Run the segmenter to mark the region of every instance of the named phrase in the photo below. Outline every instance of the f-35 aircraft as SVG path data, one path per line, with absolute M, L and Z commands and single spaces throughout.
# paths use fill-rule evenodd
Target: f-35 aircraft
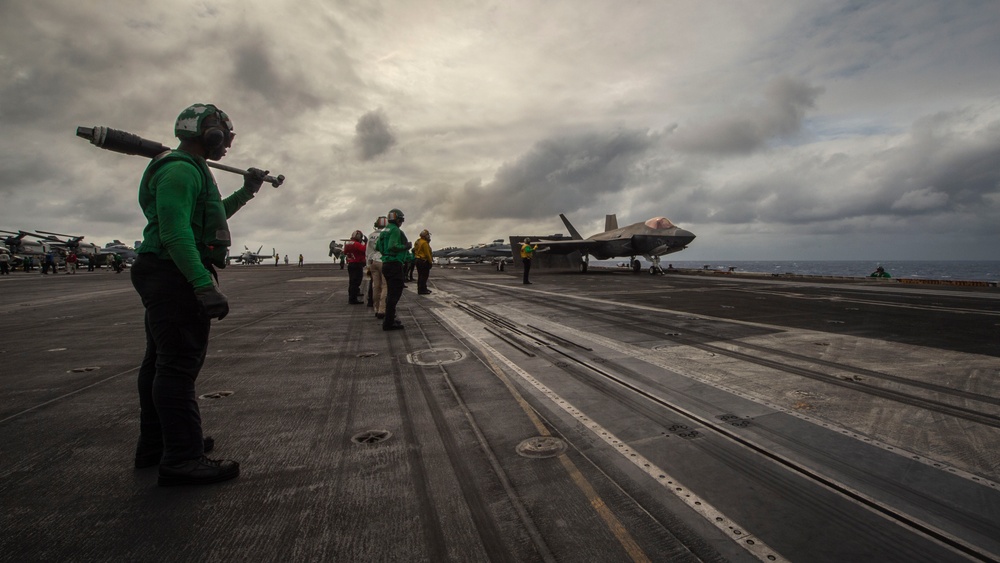
M 650 274 L 663 273 L 660 263 L 661 256 L 683 250 L 695 239 L 695 235 L 691 232 L 676 226 L 670 220 L 663 217 L 654 217 L 646 221 L 632 224 L 622 228 L 618 227 L 616 215 L 612 214 L 606 216 L 605 231 L 584 239 L 563 214 L 559 214 L 570 233 L 571 239 L 551 240 L 543 238 L 537 242 L 540 247 L 554 254 L 567 254 L 579 251 L 583 257 L 581 271 L 586 272 L 590 256 L 601 259 L 629 256 L 632 270 L 639 273 L 642 264 L 635 257 L 643 256 L 652 263 Z

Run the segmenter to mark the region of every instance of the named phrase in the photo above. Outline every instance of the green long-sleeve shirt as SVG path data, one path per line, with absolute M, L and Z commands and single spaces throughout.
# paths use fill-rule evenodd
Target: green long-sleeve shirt
M 223 200 L 214 179 L 204 159 L 179 151 L 173 151 L 162 164 L 154 161 L 147 170 L 139 191 L 139 203 L 148 221 L 138 253 L 151 253 L 162 259 L 171 259 L 194 288 L 212 285 L 212 277 L 203 262 L 218 254 L 219 246 L 227 247 L 230 243 L 228 229 L 225 221 L 255 196 L 244 187 Z
M 404 263 L 409 261 L 409 255 L 407 247 L 408 242 L 405 235 L 398 226 L 390 222 L 380 235 L 376 244 L 376 250 L 382 254 L 382 262 L 397 262 Z

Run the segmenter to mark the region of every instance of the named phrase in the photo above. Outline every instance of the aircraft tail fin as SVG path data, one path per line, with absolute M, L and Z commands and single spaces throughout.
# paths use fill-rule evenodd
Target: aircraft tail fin
M 618 229 L 618 225 L 616 217 L 616 214 L 610 214 L 606 216 L 605 231 L 613 231 Z
M 560 217 L 567 228 L 569 232 L 572 239 L 579 240 L 584 239 L 569 221 L 564 214 L 559 214 Z

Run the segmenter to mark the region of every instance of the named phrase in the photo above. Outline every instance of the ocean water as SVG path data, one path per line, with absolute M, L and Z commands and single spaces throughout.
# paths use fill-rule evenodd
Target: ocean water
M 788 274 L 828 276 L 864 277 L 869 275 L 880 265 L 894 278 L 902 278 L 973 281 L 1000 281 L 1000 261 L 892 261 L 878 262 L 865 260 L 861 261 L 699 261 L 670 260 L 663 258 L 660 265 L 665 268 L 671 263 L 676 268 L 727 271 L 732 267 L 738 272 L 773 274 Z M 592 260 L 591 265 L 613 266 L 625 263 L 627 260 Z M 645 269 L 650 265 L 648 261 L 640 259 Z

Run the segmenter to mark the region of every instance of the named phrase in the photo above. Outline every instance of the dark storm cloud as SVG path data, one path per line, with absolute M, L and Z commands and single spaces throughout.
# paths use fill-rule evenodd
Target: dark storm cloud
M 917 121 L 913 129 L 908 147 L 889 155 L 887 167 L 891 178 L 890 184 L 891 194 L 896 197 L 891 206 L 897 212 L 923 213 L 928 210 L 955 209 L 981 206 L 986 202 L 984 196 L 1000 194 L 1000 123 L 995 121 L 977 131 L 970 133 L 960 129 L 964 116 L 960 113 L 943 113 Z M 935 200 L 942 202 L 937 205 L 927 205 Z M 921 197 L 922 193 L 930 197 Z
M 757 107 L 748 107 L 734 114 L 701 124 L 692 123 L 678 129 L 668 142 L 671 147 L 679 151 L 725 155 L 745 154 L 764 148 L 770 140 L 789 137 L 800 131 L 806 110 L 814 107 L 816 99 L 824 90 L 784 76 L 772 81 L 766 89 L 765 102 Z
M 659 136 L 644 130 L 622 130 L 608 133 L 587 133 L 544 140 L 537 143 L 530 151 L 515 162 L 505 164 L 499 168 L 493 181 L 484 185 L 477 181 L 469 182 L 456 193 L 438 195 L 461 216 L 489 218 L 533 218 L 548 217 L 555 213 L 568 212 L 587 207 L 602 198 L 612 197 L 627 188 L 631 179 L 642 173 L 638 166 L 642 160 L 658 142 Z
M 388 122 L 388 118 L 380 108 L 364 114 L 358 121 L 355 128 L 356 134 L 354 138 L 354 144 L 362 161 L 369 161 L 386 152 L 397 142 Z
M 300 67 L 296 59 L 278 64 L 277 60 L 281 59 L 281 53 L 275 51 L 270 43 L 255 37 L 235 50 L 232 83 L 239 90 L 256 94 L 269 105 L 286 113 L 290 112 L 295 114 L 320 107 L 324 103 L 314 90 L 306 69 Z
M 645 201 L 657 201 L 656 192 L 661 192 L 663 205 L 677 210 L 671 218 L 684 223 L 787 227 L 801 233 L 841 233 L 847 224 L 853 232 L 907 231 L 924 232 L 932 227 L 971 232 L 987 231 L 1000 234 L 1000 148 L 1000 120 L 977 125 L 975 111 L 940 114 L 918 120 L 896 146 L 879 150 L 823 155 L 801 153 L 755 172 L 744 171 L 713 185 L 710 174 L 674 175 L 675 182 L 662 182 L 659 189 L 650 188 L 636 198 Z M 693 162 L 681 162 L 678 166 L 691 169 Z

